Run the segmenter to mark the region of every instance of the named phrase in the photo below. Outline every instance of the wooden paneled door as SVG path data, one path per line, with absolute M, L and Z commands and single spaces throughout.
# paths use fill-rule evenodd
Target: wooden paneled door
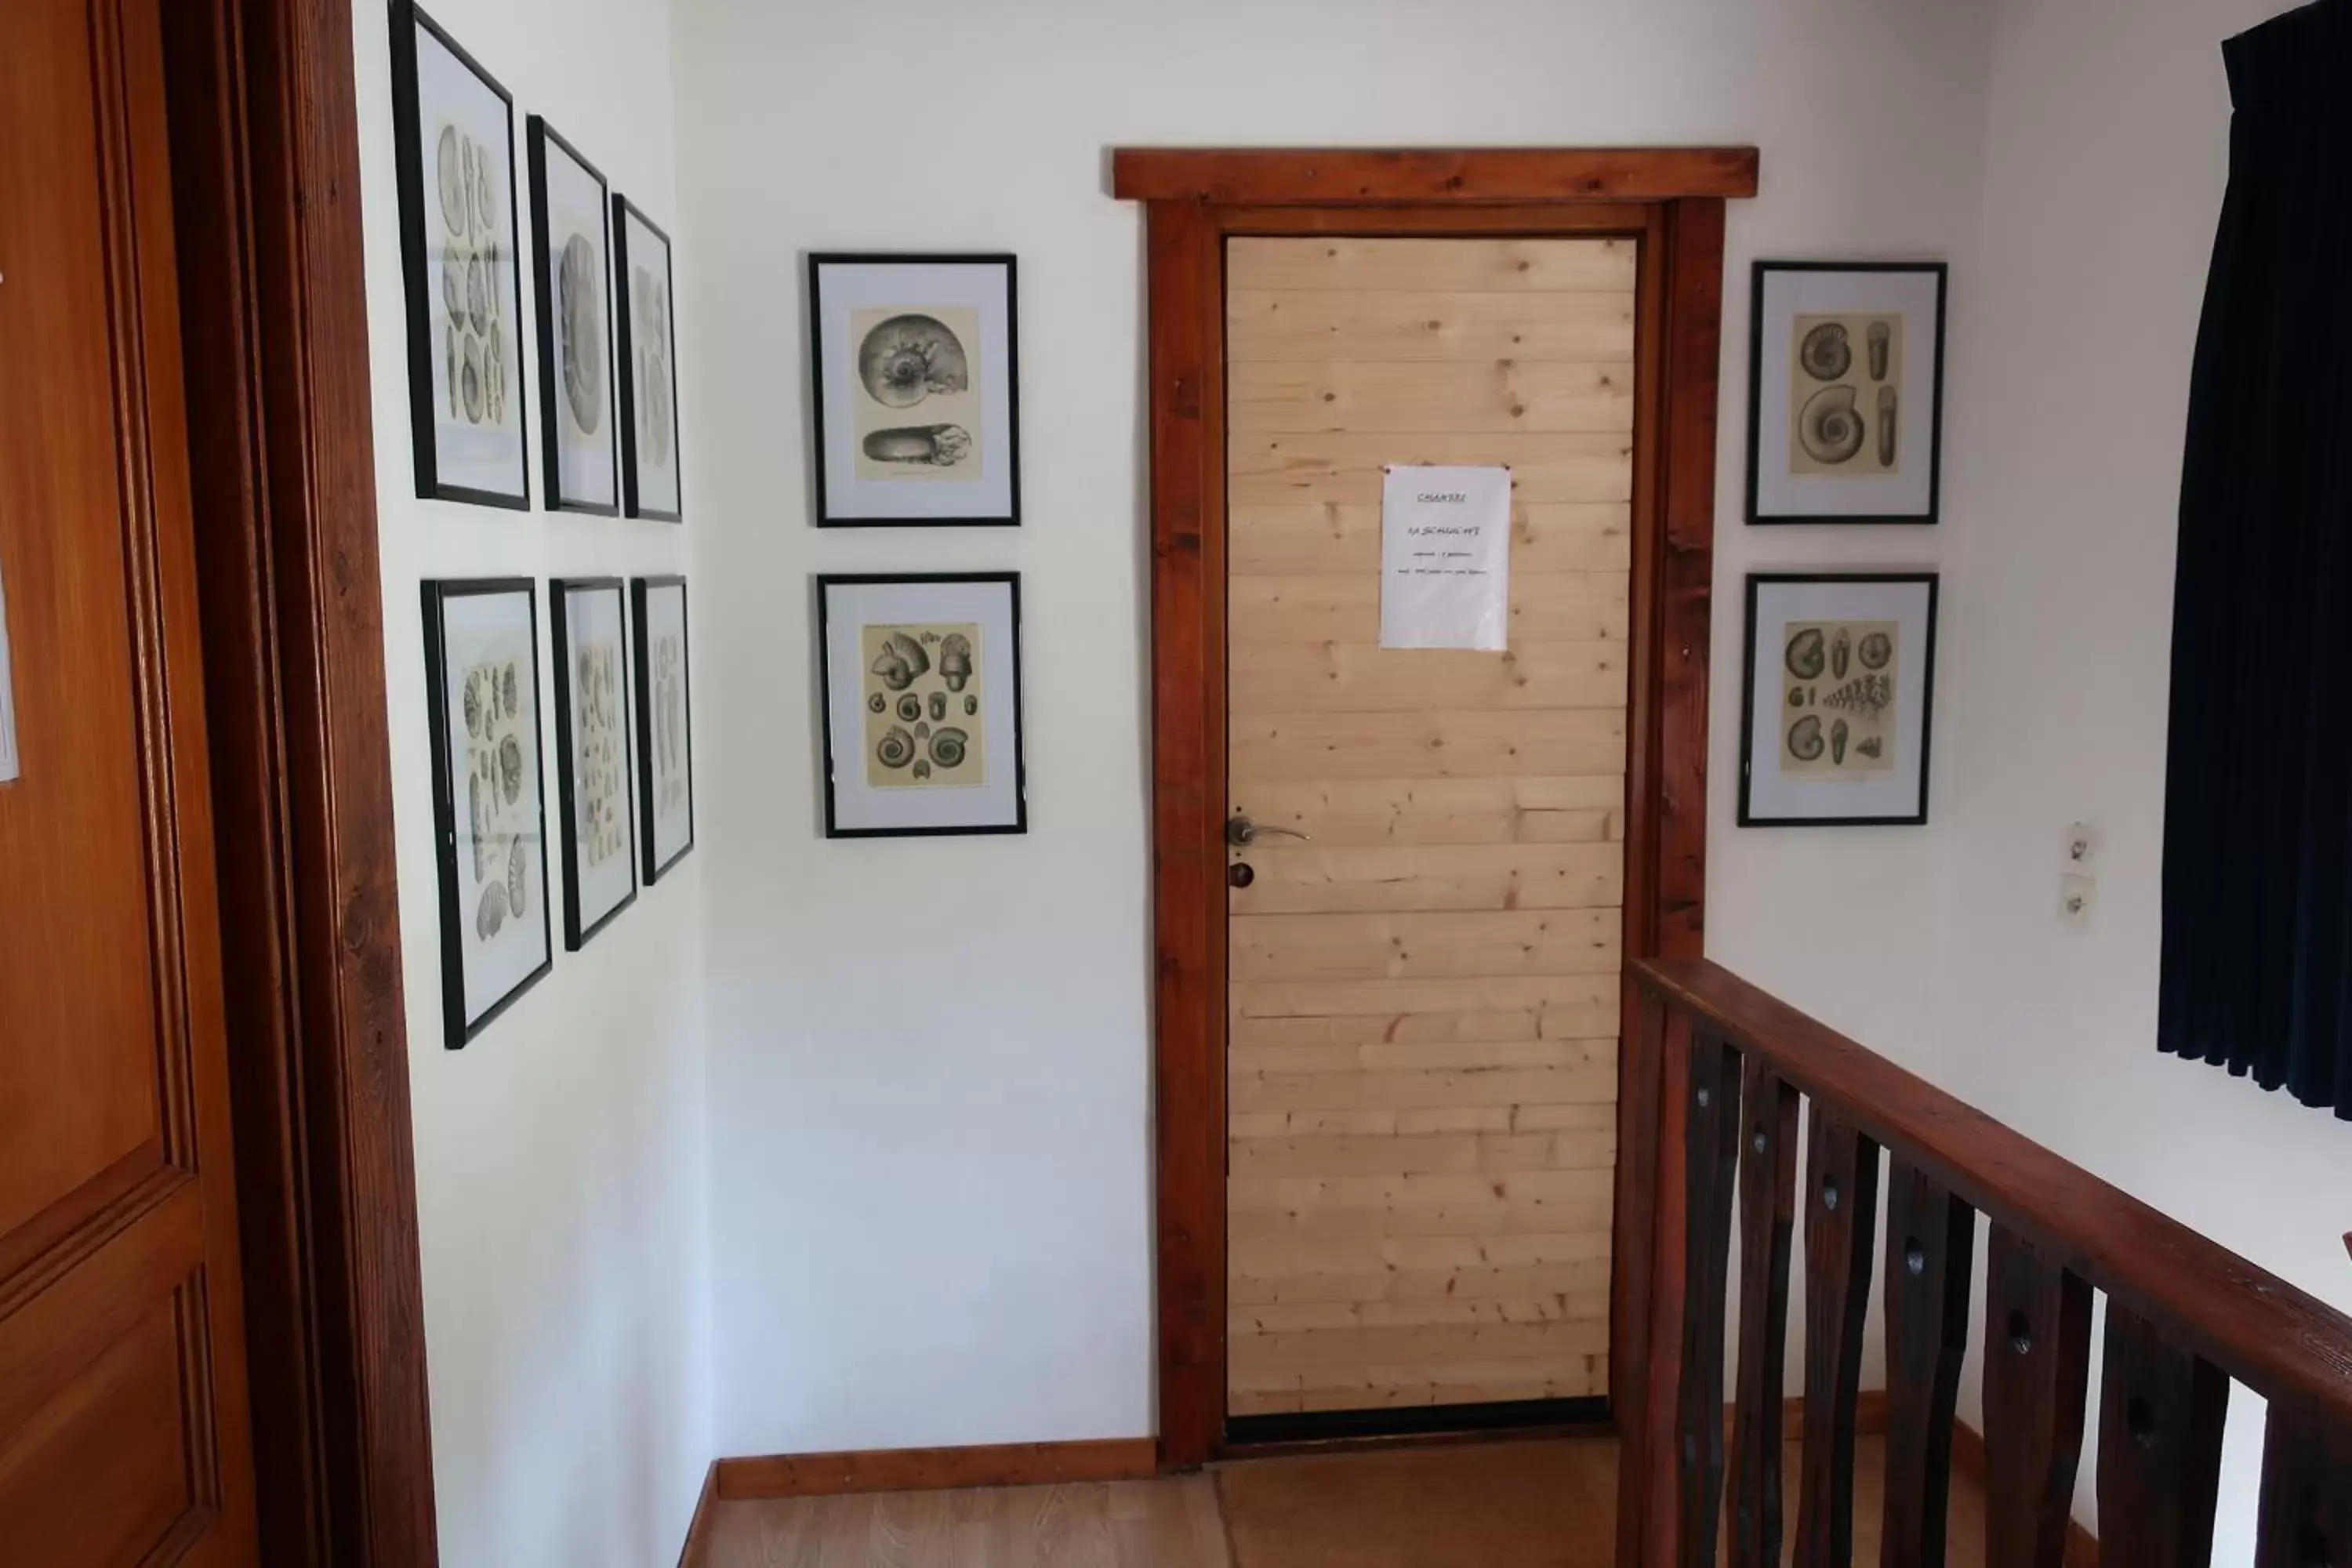
M 1638 238 L 1234 237 L 1225 247 L 1227 803 L 1255 836 L 1233 850 L 1227 930 L 1227 1415 L 1249 1417 L 1451 1407 L 1451 1424 L 1569 1414 L 1608 1393 L 1624 863 Z M 1507 651 L 1384 650 L 1379 644 L 1384 464 L 1507 464 L 1514 474 Z
M 255 1530 L 215 900 L 159 12 L 165 0 L 16 0 L 0 52 L 0 580 L 13 649 L 21 777 L 0 789 L 0 1562 L 45 1568 L 254 1561 Z

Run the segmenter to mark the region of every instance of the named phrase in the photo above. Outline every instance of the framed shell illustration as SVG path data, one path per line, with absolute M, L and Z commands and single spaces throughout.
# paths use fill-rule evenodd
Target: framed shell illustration
M 557 731 L 558 821 L 563 858 L 563 911 L 566 951 L 577 951 L 635 898 L 636 885 L 625 690 L 627 661 L 624 584 L 619 578 L 554 580 L 549 584 Z
M 553 509 L 611 516 L 618 510 L 619 484 L 613 341 L 608 326 L 609 196 L 603 175 L 542 118 L 533 114 L 527 125 L 527 156 L 531 180 L 531 225 L 537 265 L 535 315 L 542 478 L 549 504 Z
M 503 87 L 420 9 L 404 0 L 394 0 L 392 21 L 394 134 L 406 301 L 410 407 L 415 488 L 418 496 L 527 510 L 530 496 L 521 358 L 521 294 L 511 99 Z
M 682 516 L 672 257 L 669 237 L 624 195 L 612 197 L 616 289 L 614 303 L 620 375 L 624 509 L 626 516 L 677 522 Z
M 1008 255 L 893 255 L 816 254 L 809 258 L 813 421 L 819 527 L 1018 524 L 1019 500 L 1015 259 Z
M 639 811 L 643 880 L 650 886 L 667 871 L 693 847 L 694 832 L 690 694 L 686 581 L 679 575 L 636 577 L 631 584 L 634 633 Z
M 1919 824 L 1926 822 L 1938 577 L 1932 573 L 1752 575 L 1747 583 L 1748 639 L 1743 705 L 1739 821 L 1742 826 Z
M 445 1046 L 462 1048 L 548 971 L 552 964 L 539 735 L 536 592 L 530 579 L 425 582 L 422 597 L 436 834 Z
M 1025 787 L 1021 752 L 1019 578 L 1016 573 L 828 576 L 818 577 L 820 655 L 825 736 L 826 833 L 836 837 L 1026 832 Z
M 1753 276 L 1748 518 L 1755 523 L 1935 523 L 1938 517 L 1944 309 L 1948 268 L 1941 263 L 1757 262 Z

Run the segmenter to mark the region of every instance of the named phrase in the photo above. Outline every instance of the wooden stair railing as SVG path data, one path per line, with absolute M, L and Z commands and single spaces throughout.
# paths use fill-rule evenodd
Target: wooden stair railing
M 1618 1568 L 1776 1568 L 1783 1559 L 1782 1388 L 1791 1247 L 1801 1217 L 1805 1260 L 1803 1451 L 1794 1498 L 1798 1568 L 1844 1568 L 1852 1560 L 1855 1422 L 1863 1332 L 1875 1266 L 1883 1271 L 1887 1373 L 1883 1558 L 1885 1568 L 1943 1568 L 1958 1380 L 1969 1341 L 1978 1215 L 1989 1219 L 1983 1395 L 1987 1568 L 2063 1568 L 2085 1424 L 2094 1291 L 2107 1295 L 2096 1486 L 2106 1568 L 2206 1568 L 2211 1559 L 2223 1427 L 2231 1378 L 2269 1402 L 2256 1568 L 2352 1568 L 2352 1320 L 1707 961 L 1643 960 L 1632 964 L 1641 1023 L 1629 1052 L 1625 1352 L 1647 1373 L 1642 1397 L 1622 1413 Z M 1724 1441 L 1728 1254 L 1735 1226 L 1742 1246 L 1730 1453 Z M 1811 1101 L 1802 1186 L 1797 1151 L 1800 1100 Z M 1875 1227 L 1882 1173 L 1889 1194 L 1884 1247 Z

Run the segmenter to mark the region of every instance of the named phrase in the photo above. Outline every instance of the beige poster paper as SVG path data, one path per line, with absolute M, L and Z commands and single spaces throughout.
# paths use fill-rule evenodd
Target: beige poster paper
M 684 633 L 673 627 L 655 635 L 650 653 L 653 756 L 646 761 L 655 772 L 654 816 L 657 823 L 668 822 L 686 805 L 688 784 Z
M 572 689 L 577 731 L 574 783 L 580 856 L 584 867 L 594 869 L 627 849 L 627 808 L 620 679 L 623 658 L 617 636 L 584 643 L 578 651 Z
M 507 421 L 510 369 L 509 326 L 502 318 L 508 289 L 503 271 L 513 260 L 500 250 L 507 222 L 501 159 L 458 125 L 445 121 L 438 128 L 434 153 L 439 212 L 445 227 L 436 251 L 445 318 L 448 420 L 470 426 L 503 426 Z
M 635 396 L 635 437 L 643 463 L 656 468 L 667 468 L 674 459 L 670 443 L 677 416 L 671 401 L 674 378 L 670 336 L 671 311 L 666 276 L 644 265 L 633 264 L 628 293 L 631 314 L 631 351 L 635 362 L 632 384 Z M 675 495 L 668 498 L 674 509 Z
M 530 891 L 538 880 L 531 857 L 540 834 L 534 738 L 528 729 L 533 712 L 520 659 L 494 658 L 468 667 L 462 674 L 466 820 L 459 849 L 460 867 L 470 873 L 470 881 L 462 883 L 461 900 L 470 910 L 474 933 L 480 943 L 488 944 L 509 921 L 520 923 L 531 912 Z
M 1793 318 L 1790 346 L 1790 472 L 1801 475 L 1834 478 L 1885 477 L 1899 474 L 1906 455 L 1900 449 L 1904 319 L 1900 311 L 1843 314 L 1799 314 Z
M 856 388 L 853 397 L 857 475 L 862 479 L 971 479 L 983 466 L 981 380 L 981 321 L 979 310 L 961 305 L 858 309 L 850 314 Z
M 1857 778 L 1886 772 L 1895 766 L 1899 623 L 1893 621 L 1807 621 L 1788 623 L 1782 627 L 1780 766 L 1783 773 L 1822 780 Z
M 860 629 L 860 654 L 864 668 L 865 772 L 869 787 L 892 789 L 982 786 L 986 781 L 983 741 L 986 699 L 982 627 L 976 623 L 866 625 Z

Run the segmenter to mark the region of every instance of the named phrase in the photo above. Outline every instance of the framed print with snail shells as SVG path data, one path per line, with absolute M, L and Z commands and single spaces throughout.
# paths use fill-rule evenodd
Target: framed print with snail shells
M 624 585 L 619 578 L 552 580 L 549 594 L 557 729 L 558 821 L 563 857 L 563 910 L 565 951 L 576 951 L 633 900 L 636 891 L 626 693 L 628 672 Z
M 620 365 L 623 484 L 625 516 L 678 521 L 682 515 L 672 258 L 669 237 L 624 195 L 613 196 L 613 225 L 615 251 L 617 344 Z
M 1024 833 L 1027 826 L 1021 731 L 1020 585 L 1014 572 L 904 575 L 824 575 L 817 580 L 826 835 L 835 837 Z
M 1927 821 L 1938 578 L 1932 573 L 1758 574 L 1747 579 L 1747 636 L 1738 824 L 1742 826 L 1920 825 Z
M 1011 255 L 870 255 L 812 254 L 809 269 L 815 498 L 818 526 L 1009 525 L 1020 522 L 1015 260 Z
M 602 174 L 537 114 L 527 126 L 528 163 L 531 181 L 531 225 L 537 265 L 536 316 L 542 474 L 548 503 L 552 510 L 614 515 L 619 504 L 616 399 L 606 291 L 610 258 L 608 190 Z
M 638 761 L 638 796 L 644 882 L 652 885 L 693 847 L 694 838 L 692 738 L 686 581 L 682 576 L 637 577 L 632 581 Z
M 465 1046 L 552 967 L 541 763 L 535 586 L 530 579 L 425 582 L 422 595 L 438 866 L 445 1046 L 454 1049 Z
M 392 0 L 395 146 L 406 300 L 410 402 L 416 493 L 420 496 L 528 510 L 530 497 L 521 350 L 521 301 L 511 98 L 502 87 L 420 9 L 404 0 Z
M 1944 263 L 1759 262 L 1754 265 L 1747 511 L 1751 523 L 1935 523 L 1938 518 L 1946 270 Z

